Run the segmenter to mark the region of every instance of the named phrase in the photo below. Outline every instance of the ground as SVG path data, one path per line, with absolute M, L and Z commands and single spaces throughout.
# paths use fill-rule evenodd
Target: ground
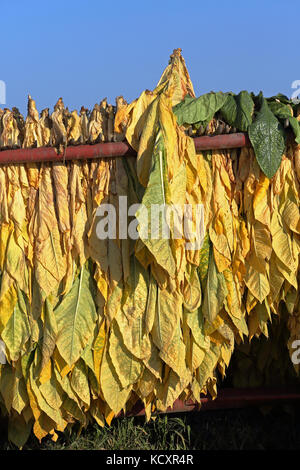
M 261 449 L 300 449 L 300 406 L 292 403 L 273 407 L 251 408 L 239 410 L 190 412 L 173 415 L 161 415 L 149 423 L 145 423 L 144 418 L 129 418 L 117 419 L 113 421 L 111 427 L 102 428 L 96 425 L 91 425 L 78 436 L 75 430 L 71 435 L 61 435 L 56 443 L 47 438 L 40 445 L 35 437 L 31 436 L 24 449 L 61 450 L 67 449 L 82 450 L 140 450 L 144 449 L 155 450 L 178 450 L 182 449 L 191 450 L 226 450 Z M 14 449 L 13 445 L 7 442 L 5 435 L 5 422 L 2 422 L 0 441 L 0 450 Z

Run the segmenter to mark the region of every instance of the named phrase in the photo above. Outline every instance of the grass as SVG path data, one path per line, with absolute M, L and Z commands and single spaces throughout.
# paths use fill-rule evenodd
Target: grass
M 271 408 L 251 408 L 240 410 L 193 412 L 175 415 L 161 415 L 146 424 L 143 418 L 126 418 L 114 420 L 111 426 L 102 428 L 95 424 L 90 426 L 79 435 L 75 430 L 70 434 L 61 434 L 57 443 L 45 438 L 40 445 L 35 437 L 31 436 L 24 449 L 39 450 L 193 450 L 226 450 L 271 449 L 300 449 L 300 410 L 299 405 L 288 405 Z M 0 449 L 7 450 L 15 448 L 4 437 L 4 429 L 2 429 L 2 438 L 0 442 Z

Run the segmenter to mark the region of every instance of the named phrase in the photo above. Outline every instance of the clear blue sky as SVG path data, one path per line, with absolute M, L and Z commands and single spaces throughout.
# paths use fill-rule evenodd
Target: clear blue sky
M 299 22 L 300 4 L 296 1 L 271 0 L 233 1 L 190 1 L 143 1 L 49 0 L 0 0 L 1 50 L 0 79 L 7 83 L 7 107 L 17 106 L 25 113 L 28 92 L 35 98 L 39 110 L 45 107 L 52 108 L 58 97 L 62 96 L 69 109 L 78 108 L 82 105 L 91 107 L 106 95 L 111 103 L 121 93 L 130 102 L 144 90 L 154 88 L 174 48 L 181 47 L 197 95 L 212 91 L 239 91 L 243 89 L 256 92 L 262 90 L 267 97 L 280 92 L 291 96 L 291 82 L 300 78 L 299 43 Z

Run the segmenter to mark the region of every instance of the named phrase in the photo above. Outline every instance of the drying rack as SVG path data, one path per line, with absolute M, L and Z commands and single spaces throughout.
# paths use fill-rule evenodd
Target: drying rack
M 54 147 L 47 147 L 20 149 L 6 150 L 0 151 L 0 164 L 6 164 L 38 162 L 49 162 L 73 160 L 81 160 L 103 158 L 116 158 L 121 157 L 136 156 L 136 151 L 125 141 L 123 142 L 115 142 L 101 143 L 89 145 L 80 145 L 67 147 L 63 154 L 59 154 Z M 206 396 L 201 398 L 201 410 L 209 410 L 239 408 L 274 403 L 290 402 L 300 400 L 300 390 L 294 387 L 279 387 L 277 388 L 224 388 L 219 389 L 217 398 L 214 400 Z M 247 133 L 233 133 L 220 135 L 196 137 L 194 141 L 196 152 L 207 150 L 240 148 L 251 145 Z M 180 400 L 176 400 L 172 408 L 168 408 L 167 412 L 171 413 L 191 411 L 200 409 L 200 405 L 189 400 L 185 401 Z M 138 416 L 146 414 L 141 402 L 137 402 L 127 416 Z

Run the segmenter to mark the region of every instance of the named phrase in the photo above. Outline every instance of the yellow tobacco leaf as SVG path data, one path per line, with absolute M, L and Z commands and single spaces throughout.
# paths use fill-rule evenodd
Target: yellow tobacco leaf
M 272 252 L 272 255 L 270 261 L 270 277 L 271 281 L 270 286 L 270 296 L 272 300 L 271 304 L 272 303 L 274 303 L 278 298 L 283 284 L 285 279 L 282 273 L 279 271 L 277 262 L 277 258 L 275 252 Z
M 89 410 L 91 414 L 97 423 L 100 427 L 104 427 L 105 425 L 105 421 L 102 410 L 102 402 L 99 400 L 93 400 L 92 402 Z M 109 425 L 111 424 L 109 423 L 108 423 Z
M 86 260 L 88 251 L 87 248 L 86 238 L 88 230 L 86 200 L 86 195 L 84 192 L 84 184 L 85 178 L 83 172 L 83 163 L 73 162 L 70 172 L 69 179 L 70 214 L 71 230 L 71 241 L 73 248 L 73 259 L 78 257 L 80 266 L 82 266 Z
M 0 267 L 1 271 L 3 271 L 5 262 L 7 246 L 8 240 L 12 231 L 13 231 L 13 227 L 12 224 L 1 223 L 0 234 Z
M 6 179 L 6 175 L 5 171 L 3 167 L 1 167 L 0 170 L 0 209 L 1 225 L 3 224 L 7 225 L 9 224 L 8 205 L 8 199 Z
M 122 307 L 118 312 L 115 318 L 123 338 L 124 344 L 129 351 L 138 359 L 146 359 L 150 353 L 150 342 L 144 324 L 144 317 L 148 299 L 148 286 L 149 278 L 148 274 L 133 255 L 130 260 L 130 273 L 124 287 L 122 302 Z
M 3 331 L 14 310 L 15 306 L 17 302 L 17 292 L 14 286 L 15 285 L 11 285 L 9 289 L 3 293 L 2 294 L 2 290 L 3 284 L 1 285 L 0 304 L 0 333 L 1 335 Z
M 157 305 L 153 327 L 151 333 L 154 343 L 160 351 L 164 350 L 166 353 L 175 333 L 176 327 L 180 318 L 182 309 L 182 298 L 178 292 L 171 293 L 166 289 L 164 290 L 158 289 L 157 296 Z
M 183 303 L 186 309 L 190 311 L 193 311 L 197 310 L 201 303 L 202 294 L 200 282 L 195 266 L 188 264 L 186 268 L 185 277 L 185 281 L 183 287 L 183 291 L 184 301 Z
M 53 428 L 54 424 L 53 420 L 48 417 L 46 413 L 42 412 L 38 419 L 34 422 L 33 429 L 33 431 L 39 442 L 45 437 L 49 434 L 53 434 L 54 430 Z
M 192 376 L 186 375 L 179 377 L 171 368 L 167 381 L 161 387 L 161 396 L 158 396 L 156 403 L 157 409 L 164 411 L 169 407 L 173 406 L 175 400 L 179 397 L 182 392 L 187 386 Z
M 227 294 L 227 289 L 223 273 L 219 273 L 217 269 L 213 254 L 211 249 L 209 261 L 208 271 L 203 303 L 202 308 L 203 314 L 210 324 L 213 323 L 223 306 L 223 303 Z
M 73 368 L 74 366 L 74 364 L 71 365 L 70 367 L 67 363 L 62 357 L 59 352 L 57 348 L 56 347 L 53 353 L 53 358 L 55 362 L 56 367 L 60 374 L 63 379 Z
M 54 204 L 54 197 L 51 178 L 50 168 L 44 167 L 42 171 L 42 176 L 39 191 L 38 210 L 35 217 L 34 229 L 32 235 L 34 239 L 35 250 L 34 253 L 35 257 L 34 262 L 36 270 L 36 278 L 41 288 L 47 296 L 54 292 L 58 289 L 59 283 L 65 275 L 67 267 L 66 260 L 66 256 L 62 253 L 61 241 Z
M 214 259 L 217 267 L 217 270 L 221 273 L 230 268 L 231 264 L 230 260 L 221 253 L 213 246 Z M 212 242 L 214 239 L 214 235 L 212 238 Z
M 106 402 L 110 408 L 108 415 L 105 415 L 106 421 L 109 414 L 112 419 L 111 411 L 112 412 L 117 415 L 125 406 L 127 400 L 130 394 L 132 386 L 127 387 L 123 389 L 117 377 L 114 367 L 110 358 L 107 349 L 104 353 L 102 361 L 100 381 L 103 394 L 104 398 Z
M 124 389 L 134 384 L 138 380 L 142 373 L 143 367 L 142 363 L 139 359 L 135 358 L 132 352 L 125 347 L 119 328 L 115 320 L 111 323 L 111 328 L 109 340 L 109 354 L 113 365 L 117 373 L 118 379 Z
M 289 199 L 288 198 L 285 202 L 283 211 L 282 212 L 282 217 L 284 221 L 289 228 L 289 229 L 298 234 L 300 234 L 300 217 L 299 206 L 294 202 Z
M 51 360 L 49 359 L 50 360 L 46 363 L 41 372 L 39 378 L 40 383 L 43 384 L 50 380 L 52 372 L 51 370 L 52 368 Z
M 271 256 L 272 251 L 272 247 L 271 232 L 265 225 L 258 221 L 254 221 L 251 227 L 249 232 L 250 236 L 250 251 L 248 257 L 246 261 L 246 266 L 249 264 L 255 269 L 263 274 L 267 272 L 268 266 L 268 262 Z
M 106 403 L 105 412 L 105 419 L 109 427 L 111 424 L 111 422 L 114 417 L 115 417 L 115 413 L 111 410 L 109 406 Z
M 201 391 L 206 388 L 208 383 L 210 379 L 214 379 L 214 372 L 218 362 L 220 355 L 220 351 L 221 347 L 219 345 L 212 343 L 210 349 L 206 352 L 205 357 L 200 366 L 198 370 L 196 375 Z
M 172 91 L 173 98 L 173 106 L 182 101 L 187 94 L 193 97 L 195 97 L 193 86 L 186 66 L 185 61 L 181 54 L 181 49 L 179 48 L 174 50 L 170 58 L 169 64 L 164 71 L 160 79 L 154 92 L 157 92 L 159 88 L 163 87 Z
M 42 351 L 42 362 L 41 367 L 44 367 L 51 357 L 54 351 L 56 343 L 57 335 L 58 329 L 57 331 L 57 326 L 56 317 L 53 310 L 53 304 L 55 304 L 55 300 L 51 299 L 49 296 L 45 301 L 42 308 L 41 316 L 43 323 L 43 328 Z
M 130 145 L 136 150 L 138 150 L 139 146 L 140 137 L 142 133 L 145 126 L 145 121 L 147 117 L 147 112 L 151 103 L 155 99 L 156 95 L 148 90 L 142 92 L 139 98 L 132 103 L 133 107 L 131 108 L 127 108 L 126 112 L 129 116 L 129 122 L 126 131 L 126 138 Z M 118 113 L 117 111 L 116 119 L 118 118 Z M 121 131 L 117 129 L 117 131 Z M 116 127 L 116 120 L 115 124 Z
M 73 390 L 79 398 L 88 408 L 90 405 L 90 392 L 87 367 L 82 359 L 79 359 L 75 365 L 72 371 L 70 378 L 70 383 Z
M 53 429 L 51 432 L 50 430 L 50 435 L 52 436 L 51 439 L 53 442 L 57 442 L 59 436 L 58 435 Z
M 159 354 L 161 358 L 178 376 L 182 382 L 187 381 L 188 384 L 188 377 L 190 377 L 190 371 L 188 370 L 185 358 L 186 358 L 186 346 L 183 341 L 183 337 L 182 333 L 179 320 L 176 326 L 175 325 L 175 330 L 171 341 L 168 346 L 168 349 L 161 349 Z
M 30 389 L 34 395 L 37 404 L 39 409 L 44 412 L 48 419 L 50 418 L 52 422 L 59 425 L 63 427 L 63 422 L 61 412 L 59 408 L 55 409 L 51 406 L 48 403 L 41 392 L 42 388 L 50 384 L 50 380 L 39 388 L 38 384 L 34 377 L 33 369 L 31 366 L 30 371 Z M 52 391 L 57 394 L 55 387 L 52 387 Z M 39 419 L 42 418 L 40 414 Z M 53 423 L 52 426 L 53 429 Z
M 158 109 L 159 117 L 159 122 L 161 130 L 164 143 L 165 150 L 167 171 L 168 181 L 172 181 L 173 177 L 178 173 L 183 157 L 179 150 L 179 143 L 181 136 L 180 131 L 177 127 L 176 122 L 176 118 L 172 111 L 172 103 L 170 97 L 162 94 L 159 99 L 159 105 Z
M 41 411 L 38 404 L 35 396 L 32 389 L 30 384 L 30 380 L 28 378 L 26 385 L 28 395 L 31 408 L 35 420 L 36 422 L 39 418 L 41 414 Z
M 155 377 L 149 369 L 145 368 L 141 377 L 138 383 L 137 392 L 140 398 L 144 400 L 146 398 L 152 396 L 154 388 L 156 383 L 157 377 Z
M 9 237 L 7 244 L 6 256 L 5 260 L 4 271 L 5 276 L 8 275 L 12 279 L 14 279 L 20 288 L 24 293 L 28 294 L 29 286 L 29 276 L 28 269 L 25 257 L 24 248 L 25 247 L 21 248 L 17 242 L 16 237 L 16 233 L 12 232 Z
M 297 265 L 293 255 L 291 240 L 290 235 L 280 222 L 278 210 L 273 212 L 271 223 L 272 246 L 277 256 L 284 265 L 290 270 L 294 272 L 296 271 L 296 267 Z
M 248 288 L 256 299 L 261 303 L 266 298 L 270 291 L 270 286 L 269 281 L 266 275 L 259 272 L 251 266 L 249 266 L 246 273 L 245 282 Z
M 270 184 L 270 180 L 261 172 L 258 183 L 257 183 L 254 195 L 253 202 L 253 209 L 255 218 L 261 222 L 267 225 L 270 223 L 270 210 L 268 205 L 267 194 L 268 189 Z
M 161 376 L 163 367 L 163 362 L 159 355 L 159 351 L 157 347 L 155 346 L 153 342 L 150 343 L 151 347 L 151 351 L 150 355 L 147 359 L 143 361 L 145 365 L 157 380 L 161 380 Z M 141 381 L 143 379 L 140 379 L 140 383 Z
M 241 305 L 242 301 L 240 293 L 239 285 L 236 285 L 236 281 L 230 269 L 223 271 L 223 273 L 227 289 L 227 298 L 226 296 L 228 313 L 232 319 L 232 317 L 239 319 L 242 317 L 242 309 Z
M 298 289 L 297 273 L 296 272 L 294 267 L 291 271 L 290 267 L 289 269 L 277 256 L 276 261 L 276 262 L 278 270 L 284 277 L 289 283 L 291 285 L 296 289 Z
M 20 361 L 17 361 L 15 368 L 13 389 L 9 391 L 13 394 L 12 400 L 11 407 L 20 414 L 22 413 L 29 403 L 28 395 L 27 393 L 25 380 L 23 376 Z
M 99 328 L 98 334 L 95 340 L 93 347 L 94 369 L 97 380 L 100 382 L 100 368 L 103 355 L 106 337 L 105 321 L 102 321 L 102 322 Z
M 56 379 L 55 374 L 51 373 L 50 379 L 40 385 L 39 390 L 41 394 L 50 407 L 59 412 L 62 406 L 63 402 L 63 398 L 64 398 L 62 389 L 59 385 L 58 381 Z M 59 421 L 61 426 L 63 427 L 63 422 Z
M 155 129 L 156 129 L 158 122 L 158 114 L 159 98 L 157 98 L 150 104 L 145 123 L 141 135 L 138 149 L 137 162 L 137 175 L 139 180 L 142 185 L 146 187 L 148 183 L 149 175 L 151 167 L 152 159 L 152 155 L 154 147 L 156 135 Z

